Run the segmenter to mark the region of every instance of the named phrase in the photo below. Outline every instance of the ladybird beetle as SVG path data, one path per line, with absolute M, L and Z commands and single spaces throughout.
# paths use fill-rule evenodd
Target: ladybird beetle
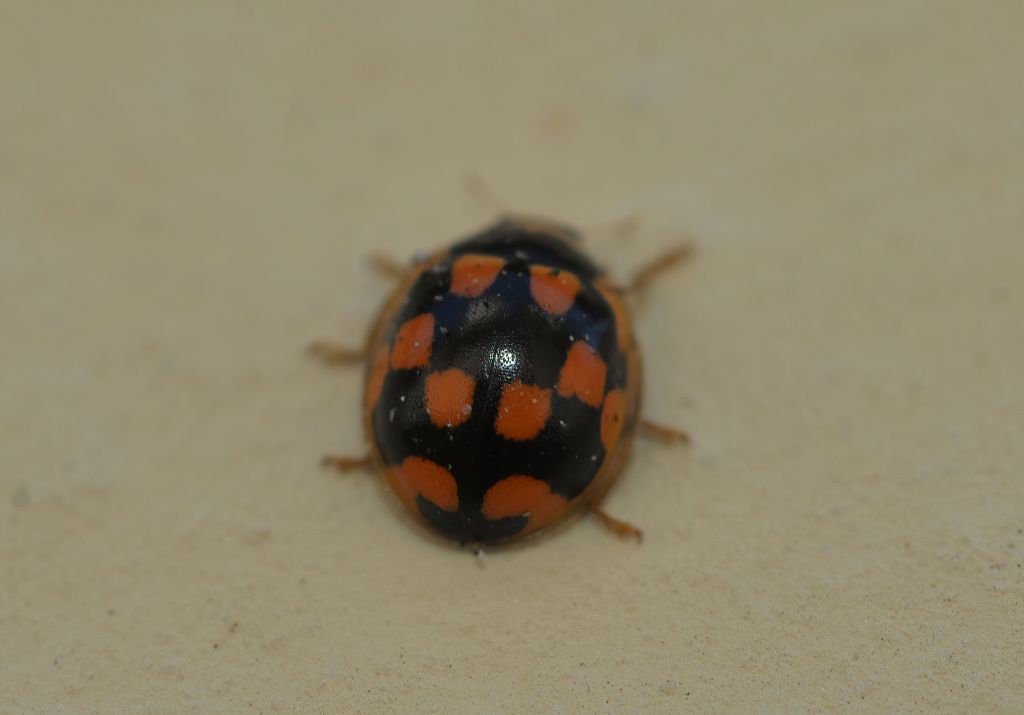
M 644 422 L 639 417 L 642 386 L 641 358 L 630 325 L 626 294 L 643 287 L 656 273 L 687 256 L 686 245 L 647 266 L 627 289 L 617 286 L 584 252 L 577 231 L 547 220 L 505 217 L 489 228 L 421 260 L 408 270 L 383 264 L 399 281 L 369 334 L 366 349 L 351 351 L 320 342 L 312 347 L 322 357 L 336 361 L 365 360 L 364 424 L 371 451 L 365 458 L 327 457 L 324 462 L 343 469 L 375 467 L 404 508 L 435 533 L 463 544 L 488 545 L 512 541 L 550 527 L 578 509 L 587 507 L 619 535 L 642 536 L 639 530 L 602 512 L 600 502 L 625 465 L 638 426 L 663 440 L 686 439 L 685 433 Z

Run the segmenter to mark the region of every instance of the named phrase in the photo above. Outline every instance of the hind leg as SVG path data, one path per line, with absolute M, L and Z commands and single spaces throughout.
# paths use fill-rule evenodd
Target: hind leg
M 643 533 L 640 529 L 629 523 L 615 518 L 606 513 L 603 509 L 596 505 L 591 505 L 590 510 L 601 522 L 602 524 L 620 538 L 635 538 L 638 542 L 642 542 L 643 538 Z

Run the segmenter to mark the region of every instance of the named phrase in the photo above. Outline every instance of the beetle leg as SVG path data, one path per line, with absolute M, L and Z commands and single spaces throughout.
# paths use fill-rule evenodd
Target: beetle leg
M 502 215 L 508 212 L 503 203 L 480 176 L 474 173 L 466 176 L 463 180 L 463 187 L 472 199 L 487 212 L 493 215 Z
M 643 533 L 640 529 L 629 523 L 610 516 L 596 504 L 592 504 L 590 507 L 591 512 L 601 521 L 603 525 L 609 529 L 621 538 L 635 538 L 638 542 L 642 542 L 643 538 Z
M 329 364 L 349 365 L 362 364 L 366 362 L 370 353 L 366 346 L 357 348 L 327 340 L 319 340 L 312 343 L 308 349 L 310 354 Z M 409 273 L 409 268 L 391 257 L 380 253 L 372 253 L 369 257 L 369 262 L 373 270 L 381 276 L 390 280 L 399 281 Z
M 638 426 L 641 434 L 652 439 L 659 441 L 666 444 L 686 444 L 690 443 L 691 439 L 689 434 L 683 430 L 662 425 L 645 419 L 640 419 Z
M 634 234 L 642 224 L 642 218 L 638 213 L 634 212 L 611 220 L 585 231 L 584 234 L 588 236 L 594 236 L 599 235 L 602 239 L 606 237 L 612 240 L 621 241 L 628 238 Z
M 380 253 L 374 252 L 369 255 L 368 259 L 372 269 L 383 278 L 396 281 L 401 279 L 408 274 L 409 268 L 401 262 L 390 256 Z
M 351 365 L 366 363 L 367 358 L 367 348 L 353 348 L 328 341 L 316 341 L 309 346 L 308 352 L 328 364 Z
M 692 244 L 683 243 L 661 255 L 640 268 L 626 287 L 626 292 L 636 294 L 643 293 L 657 277 L 668 270 L 687 261 L 693 254 L 695 249 Z
M 322 466 L 335 469 L 342 473 L 347 473 L 353 471 L 370 469 L 373 465 L 373 461 L 371 456 L 367 455 L 359 457 L 354 457 L 339 455 L 328 455 L 323 457 L 321 462 Z

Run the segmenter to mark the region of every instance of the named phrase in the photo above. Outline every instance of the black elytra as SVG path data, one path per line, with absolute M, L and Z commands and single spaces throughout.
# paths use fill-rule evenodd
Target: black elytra
M 426 315 L 433 318 L 433 334 L 426 336 L 430 355 L 413 367 L 388 367 L 367 402 L 367 421 L 376 455 L 405 504 L 437 534 L 463 543 L 486 544 L 508 541 L 549 525 L 584 501 L 603 470 L 616 471 L 610 455 L 631 438 L 640 376 L 619 333 L 629 329 L 609 299 L 610 288 L 599 268 L 582 252 L 578 236 L 570 229 L 555 224 L 507 219 L 459 243 L 423 264 L 381 316 L 372 351 L 392 351 L 401 327 Z M 512 439 L 496 430 L 506 386 L 522 383 L 550 395 L 550 410 L 537 434 L 528 439 Z M 429 375 L 455 369 L 472 379 L 474 386 L 466 420 L 456 425 L 436 423 L 428 409 L 427 381 Z M 486 279 L 486 288 L 473 296 L 452 291 L 460 259 L 483 256 L 500 269 Z M 541 270 L 557 280 L 567 274 L 570 305 L 562 312 L 538 302 L 534 277 Z M 587 399 L 571 390 L 569 353 L 582 342 L 592 371 L 583 376 L 604 391 Z M 626 412 L 610 416 L 624 423 L 625 430 L 602 436 L 602 421 L 610 420 L 604 397 L 613 392 L 628 395 Z M 411 459 L 441 475 L 408 480 L 402 467 Z M 520 501 L 522 513 L 508 513 Z

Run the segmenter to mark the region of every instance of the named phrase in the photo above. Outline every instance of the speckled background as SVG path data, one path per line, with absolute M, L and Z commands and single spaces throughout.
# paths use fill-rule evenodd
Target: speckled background
M 1024 94 L 1020 93 L 1024 7 L 1017 3 L 892 0 L 806 2 L 475 3 L 5 2 L 0 30 L 0 705 L 2 713 L 353 713 L 700 712 L 1019 713 L 1024 711 Z M 646 408 L 653 418 L 689 428 L 696 444 L 681 451 L 641 442 L 631 469 L 609 497 L 608 509 L 645 527 L 644 545 L 618 541 L 588 519 L 532 546 L 476 558 L 426 539 L 396 515 L 370 478 L 339 479 L 317 467 L 321 452 L 360 449 L 358 373 L 324 369 L 301 352 L 314 336 L 360 337 L 385 292 L 362 261 L 375 248 L 400 257 L 441 244 L 489 219 L 460 187 L 469 172 L 480 173 L 507 204 L 593 227 L 592 250 L 620 276 L 687 234 L 699 244 L 699 259 L 656 288 L 636 316 L 651 379 Z M 600 227 L 634 212 L 645 222 L 628 241 Z

